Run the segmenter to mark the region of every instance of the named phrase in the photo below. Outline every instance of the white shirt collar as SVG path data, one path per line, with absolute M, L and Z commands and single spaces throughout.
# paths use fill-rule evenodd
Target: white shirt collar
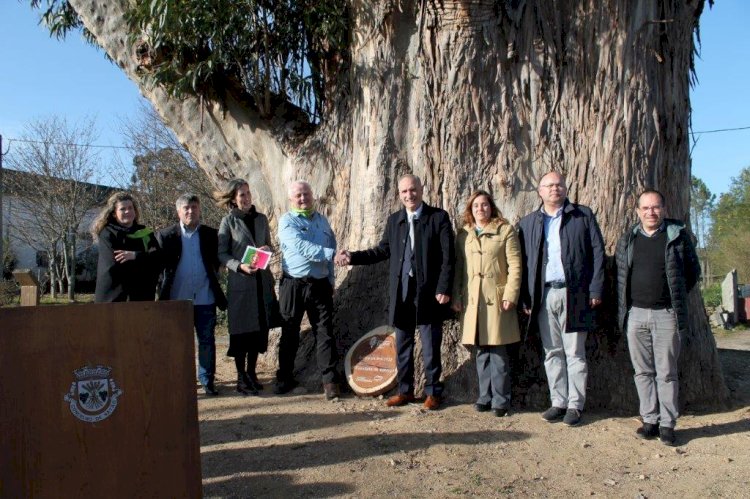
M 411 212 L 407 209 L 406 211 L 408 220 L 417 219 L 419 219 L 423 210 L 424 204 L 422 201 L 417 209 L 413 212 Z
M 186 227 L 182 222 L 179 223 L 181 230 L 181 232 L 183 236 L 188 236 L 188 237 L 196 233 L 200 227 L 200 223 L 198 224 L 194 230 L 191 230 Z

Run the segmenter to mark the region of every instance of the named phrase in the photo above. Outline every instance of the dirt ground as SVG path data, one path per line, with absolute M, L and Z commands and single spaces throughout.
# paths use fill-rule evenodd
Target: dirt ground
M 334 402 L 325 401 L 322 393 L 308 393 L 302 388 L 286 396 L 271 395 L 272 371 L 261 372 L 261 380 L 269 384 L 260 397 L 242 397 L 235 393 L 233 360 L 219 356 L 217 376 L 222 395 L 211 399 L 199 394 L 199 410 L 204 496 L 211 497 L 446 497 L 468 495 L 491 497 L 520 496 L 561 497 L 595 496 L 641 498 L 676 497 L 749 497 L 750 489 L 750 331 L 717 336 L 723 368 L 735 402 L 731 410 L 716 413 L 686 414 L 678 421 L 677 447 L 670 448 L 657 441 L 645 441 L 636 437 L 637 407 L 629 418 L 603 412 L 585 412 L 583 425 L 574 428 L 544 422 L 538 412 L 516 412 L 505 418 L 475 412 L 470 404 L 447 403 L 440 411 L 428 412 L 419 403 L 393 409 L 385 407 L 383 399 L 361 399 L 349 394 Z

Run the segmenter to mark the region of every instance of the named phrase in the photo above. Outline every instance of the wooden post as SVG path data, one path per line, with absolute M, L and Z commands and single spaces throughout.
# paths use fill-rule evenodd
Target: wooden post
M 39 283 L 30 270 L 21 269 L 13 272 L 14 279 L 21 285 L 21 295 L 20 306 L 39 306 Z
M 0 380 L 0 429 L 0 497 L 56 498 L 61 497 L 109 497 L 113 498 L 158 497 L 200 498 L 202 492 L 195 375 L 192 305 L 186 301 L 167 301 L 0 308 Z

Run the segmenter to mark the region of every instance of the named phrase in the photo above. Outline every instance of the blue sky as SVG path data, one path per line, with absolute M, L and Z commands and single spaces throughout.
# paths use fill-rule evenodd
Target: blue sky
M 122 146 L 119 128 L 122 120 L 135 116 L 139 98 L 137 87 L 115 66 L 104 58 L 102 52 L 84 43 L 76 33 L 61 42 L 50 38 L 46 30 L 37 24 L 37 14 L 28 7 L 29 1 L 0 0 L 0 131 L 6 144 L 7 139 L 20 136 L 25 123 L 54 113 L 75 120 L 85 117 L 95 117 L 99 128 L 99 145 Z M 701 57 L 696 61 L 698 81 L 692 92 L 693 128 L 696 132 L 732 128 L 750 127 L 750 39 L 746 33 L 750 18 L 750 0 L 717 0 L 713 9 L 706 9 L 701 20 Z M 713 193 L 727 191 L 731 177 L 750 164 L 750 129 L 737 131 L 700 134 L 693 150 L 693 174 L 704 180 Z M 125 152 L 103 148 L 101 155 L 102 161 L 116 163 L 114 156 L 119 156 L 122 165 L 130 166 L 130 159 Z

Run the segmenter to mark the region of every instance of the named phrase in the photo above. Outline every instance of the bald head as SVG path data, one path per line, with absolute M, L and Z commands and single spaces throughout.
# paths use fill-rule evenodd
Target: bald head
M 540 180 L 538 190 L 539 195 L 543 202 L 545 210 L 550 213 L 556 212 L 564 204 L 567 194 L 567 189 L 565 179 L 560 173 L 552 171 L 545 174 Z

